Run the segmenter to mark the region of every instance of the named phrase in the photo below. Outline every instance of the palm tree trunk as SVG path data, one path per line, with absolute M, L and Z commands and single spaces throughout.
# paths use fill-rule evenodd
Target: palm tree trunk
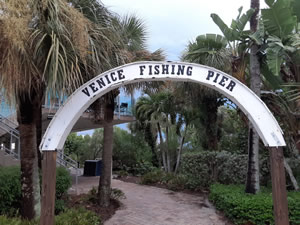
M 169 144 L 169 128 L 167 124 L 166 129 L 166 148 L 167 164 L 167 172 L 170 173 L 171 171 L 170 160 L 172 159 L 170 159 Z
M 22 190 L 21 203 L 21 216 L 25 219 L 31 220 L 40 215 L 40 187 L 38 167 L 37 147 L 36 118 L 39 114 L 39 110 L 37 106 L 38 99 L 37 95 L 33 91 L 30 96 L 21 93 L 18 108 L 18 119 L 20 135 L 21 151 L 21 186 Z
M 284 166 L 289 176 L 295 191 L 298 191 L 299 189 L 299 187 L 296 179 L 293 174 L 292 170 L 289 165 L 285 158 L 282 160 L 284 160 L 283 163 L 284 161 Z
M 99 194 L 99 205 L 103 207 L 108 207 L 110 204 L 111 184 L 112 162 L 113 139 L 113 127 L 114 105 L 114 98 L 111 96 L 105 96 L 106 100 L 106 102 L 104 112 L 104 139 L 102 157 L 102 167 L 101 174 L 99 182 L 99 186 L 98 190 Z
M 160 139 L 160 144 L 161 148 L 160 148 L 161 150 L 163 165 L 165 172 L 167 172 L 167 165 L 165 152 L 163 144 L 164 144 L 163 141 L 162 133 L 161 128 L 159 123 L 157 123 L 157 126 Z
M 254 194 L 258 192 L 260 188 L 259 177 L 259 136 L 252 124 L 249 123 L 248 146 L 248 167 L 247 172 L 246 187 L 245 192 Z M 257 54 L 259 47 L 255 42 L 251 47 L 250 58 L 250 76 L 251 74 L 250 86 L 254 93 L 260 97 L 260 87 L 261 83 L 260 70 L 260 64 L 259 59 Z M 260 4 L 259 0 L 251 0 L 251 8 L 255 9 L 255 13 L 252 16 L 250 23 L 250 28 L 252 33 L 256 32 L 258 23 L 258 19 L 257 18 L 259 10 Z
M 39 169 L 42 169 L 42 157 L 41 153 L 39 149 L 39 146 L 41 142 L 42 138 L 42 107 L 43 106 L 39 105 L 37 110 L 39 111 L 39 112 L 36 118 L 36 130 L 37 140 L 36 138 L 37 142 L 37 151 L 38 161 L 38 165 Z M 41 100 L 40 102 L 42 102 Z
M 218 148 L 218 128 L 217 124 L 218 112 L 218 104 L 217 97 L 211 96 L 212 97 L 206 96 L 204 96 L 203 100 L 203 104 L 205 107 L 202 106 L 201 110 L 205 109 L 204 110 L 205 114 L 205 118 L 203 118 L 203 123 L 205 127 L 205 140 L 203 144 L 203 148 L 207 150 L 211 150 L 216 151 Z
M 183 147 L 187 131 L 188 124 L 186 124 L 185 127 L 185 129 L 182 137 L 181 140 L 180 146 L 177 157 L 176 165 L 174 173 L 176 174 L 178 171 L 179 166 L 181 158 L 182 152 Z

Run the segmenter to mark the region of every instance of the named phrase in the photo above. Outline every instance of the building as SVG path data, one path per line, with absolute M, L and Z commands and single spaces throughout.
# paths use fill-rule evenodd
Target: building
M 18 125 L 15 108 L 13 106 L 9 106 L 5 100 L 4 96 L 0 93 L 0 166 L 16 165 L 19 164 L 20 148 Z M 120 94 L 116 99 L 115 106 L 115 113 L 113 123 L 116 125 L 130 122 L 135 120 L 132 113 L 134 102 L 133 96 L 127 96 L 122 90 Z M 42 107 L 42 133 L 45 132 L 51 120 L 60 106 L 62 106 L 67 97 L 66 96 L 53 98 L 51 99 L 48 94 Z M 98 115 L 96 120 L 92 109 L 87 109 L 81 116 L 80 118 L 74 126 L 71 132 L 76 132 L 94 129 L 103 127 L 103 113 Z M 68 162 L 64 162 L 68 157 L 62 154 L 58 154 L 59 164 L 65 164 L 73 160 L 69 159 Z M 75 167 L 76 162 L 73 163 Z

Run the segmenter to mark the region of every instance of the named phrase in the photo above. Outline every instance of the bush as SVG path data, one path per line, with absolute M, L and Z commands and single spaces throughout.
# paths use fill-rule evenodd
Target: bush
M 167 188 L 174 191 L 177 191 L 185 189 L 186 177 L 183 175 L 177 175 L 170 173 L 166 173 L 161 170 L 157 169 L 144 175 L 141 179 L 141 184 L 161 184 L 165 186 Z
M 224 151 L 219 152 L 209 151 L 201 151 L 192 153 L 184 154 L 182 158 L 180 172 L 187 177 L 186 184 L 186 188 L 195 190 L 203 188 L 208 188 L 212 184 L 216 182 L 226 184 L 242 184 L 246 181 L 247 165 L 247 155 L 241 155 L 228 152 Z M 261 179 L 265 181 L 268 176 L 269 175 L 268 160 L 264 159 L 260 159 L 260 165 Z
M 67 210 L 63 213 L 62 213 L 55 218 L 55 225 L 98 225 L 102 224 L 100 218 L 93 212 L 81 208 L 79 209 L 71 209 Z M 0 216 L 0 225 L 39 225 L 39 221 L 23 221 L 19 218 L 8 218 L 5 216 Z
M 11 167 L 0 167 L 0 215 L 15 216 L 18 212 L 20 208 L 21 196 L 20 170 L 20 167 L 16 166 Z M 61 212 L 64 208 L 64 203 L 62 199 L 67 192 L 71 185 L 71 177 L 66 169 L 62 167 L 58 167 L 56 173 L 56 195 L 55 212 L 57 213 Z
M 55 209 L 55 213 L 56 215 L 65 210 L 65 203 L 63 199 L 65 195 L 66 195 L 69 188 L 71 187 L 72 181 L 71 177 L 68 170 L 63 167 L 58 167 L 56 170 L 56 192 Z
M 100 219 L 97 215 L 97 214 L 91 211 L 86 210 L 86 209 L 81 208 L 79 209 L 71 209 L 67 210 L 63 213 L 62 213 L 55 218 L 55 225 L 97 225 L 102 224 Z
M 68 170 L 63 167 L 58 167 L 56 170 L 56 197 L 57 199 L 61 199 L 67 192 L 70 187 L 71 187 L 72 181 L 71 177 Z
M 258 225 L 274 224 L 272 196 L 271 192 L 266 189 L 255 195 L 249 194 L 244 193 L 244 187 L 241 185 L 229 185 L 215 184 L 210 187 L 210 191 L 209 198 L 214 204 L 216 208 L 224 212 L 226 216 L 236 224 L 246 224 L 250 223 Z M 288 192 L 289 214 L 290 224 L 300 224 L 300 192 Z
M 164 172 L 158 169 L 152 171 L 147 173 L 141 177 L 141 184 L 145 184 L 145 185 L 149 184 L 153 184 L 161 182 L 164 175 Z
M 0 214 L 7 214 L 5 215 L 11 216 L 15 215 L 20 207 L 21 192 L 20 175 L 20 168 L 16 166 L 12 167 L 0 167 Z

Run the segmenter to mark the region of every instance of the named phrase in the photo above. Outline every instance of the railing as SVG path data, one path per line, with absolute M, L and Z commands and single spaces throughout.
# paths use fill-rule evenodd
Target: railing
M 0 150 L 4 151 L 7 155 L 12 155 L 14 158 L 19 160 L 20 159 L 19 154 L 19 152 L 16 153 L 16 152 L 10 149 L 5 147 L 6 146 L 0 146 Z
M 9 133 L 10 133 L 16 137 L 17 138 L 19 138 L 19 131 L 14 128 L 16 128 L 19 126 L 10 120 L 6 118 L 1 115 L 0 116 L 0 122 L 1 128 Z
M 68 169 L 75 169 L 76 177 L 75 175 L 75 180 L 76 194 L 78 194 L 78 176 L 82 175 L 80 173 L 80 171 L 78 165 L 78 163 L 70 157 L 64 154 L 60 151 L 57 152 L 57 157 L 56 162 L 60 165 Z

